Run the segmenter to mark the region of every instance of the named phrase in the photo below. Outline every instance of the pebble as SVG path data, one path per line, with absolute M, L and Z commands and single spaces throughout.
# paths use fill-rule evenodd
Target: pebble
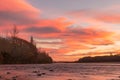
M 33 73 L 38 73 L 38 71 L 33 71 Z
M 17 78 L 19 76 L 13 76 L 15 77 L 11 77 L 13 78 Z
M 42 73 L 40 74 L 45 75 L 47 73 Z
M 55 70 L 48 70 L 52 72 Z
M 14 80 L 18 80 L 15 78 L 11 79 Z
M 37 74 L 37 76 L 41 76 L 43 74 Z
M 8 74 L 12 74 L 9 72 L 5 73 Z

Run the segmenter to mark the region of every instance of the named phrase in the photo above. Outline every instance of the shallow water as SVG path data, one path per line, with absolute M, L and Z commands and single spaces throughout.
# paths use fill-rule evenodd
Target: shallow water
M 36 64 L 32 65 L 34 64 L 24 65 L 0 65 L 0 80 L 13 80 L 13 76 L 14 78 L 15 76 L 16 80 L 120 80 L 120 64 L 114 63 L 54 63 L 52 64 Z

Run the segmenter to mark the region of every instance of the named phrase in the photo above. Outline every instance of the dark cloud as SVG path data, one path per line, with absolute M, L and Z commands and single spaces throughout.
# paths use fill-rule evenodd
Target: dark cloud
M 49 27 L 45 26 L 47 27 L 31 27 L 24 30 L 28 32 L 41 33 L 45 34 L 54 33 L 58 33 L 62 32 L 58 29 L 54 27 Z
M 18 25 L 23 24 L 30 24 L 36 21 L 36 20 L 26 15 L 29 13 L 25 12 L 16 12 L 4 11 L 0 11 L 0 22 L 1 22 L 5 23 L 4 22 L 8 23 L 7 22 L 11 23 L 9 22 L 16 24 L 20 24 Z M 2 24 L 2 23 L 1 23 L 1 24 Z

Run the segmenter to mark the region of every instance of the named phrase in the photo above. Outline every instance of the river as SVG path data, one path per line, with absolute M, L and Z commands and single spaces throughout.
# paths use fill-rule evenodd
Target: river
M 120 80 L 120 64 L 118 63 L 55 63 L 51 64 L 30 64 L 24 65 L 26 64 L 22 65 L 0 65 L 0 80 Z

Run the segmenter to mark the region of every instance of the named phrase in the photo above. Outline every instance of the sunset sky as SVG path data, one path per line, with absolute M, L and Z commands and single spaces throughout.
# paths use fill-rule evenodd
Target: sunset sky
M 39 49 L 41 48 L 46 50 L 53 59 L 55 61 L 72 61 L 77 60 L 82 57 L 87 56 L 106 55 L 110 52 L 119 52 L 120 50 L 120 0 L 0 0 L 0 35 L 3 36 L 9 35 L 10 32 L 13 27 L 13 24 L 17 25 L 17 29 L 18 27 L 20 34 L 19 32 L 18 36 L 24 39 L 29 40 L 31 35 L 32 36 L 33 36 L 36 44 Z

